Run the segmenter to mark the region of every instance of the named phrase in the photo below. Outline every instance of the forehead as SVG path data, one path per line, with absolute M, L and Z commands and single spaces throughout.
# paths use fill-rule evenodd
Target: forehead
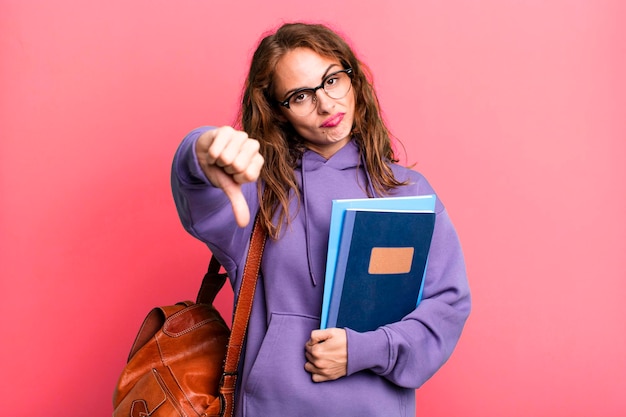
M 296 48 L 286 53 L 277 63 L 274 75 L 275 92 L 279 96 L 292 89 L 307 87 L 314 87 L 318 85 L 324 76 L 333 71 L 337 71 L 343 67 L 337 59 L 322 56 L 308 48 Z

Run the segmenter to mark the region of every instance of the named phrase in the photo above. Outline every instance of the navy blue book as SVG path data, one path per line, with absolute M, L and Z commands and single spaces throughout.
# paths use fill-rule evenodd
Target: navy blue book
M 321 330 L 328 327 L 328 316 L 331 296 L 333 291 L 337 260 L 338 253 L 343 229 L 344 218 L 346 210 L 355 209 L 385 211 L 421 211 L 434 212 L 436 204 L 436 196 L 432 194 L 428 195 L 397 197 L 388 197 L 349 199 L 341 199 L 333 200 L 332 204 L 327 257 L 320 325 Z M 349 229 L 352 230 L 352 224 Z M 344 247 L 346 242 L 344 239 Z
M 431 211 L 381 211 L 354 209 L 346 209 L 328 311 L 328 319 L 325 327 L 346 327 L 361 332 L 373 330 L 383 325 L 398 321 L 415 309 L 421 299 L 428 257 L 435 221 L 435 213 Z

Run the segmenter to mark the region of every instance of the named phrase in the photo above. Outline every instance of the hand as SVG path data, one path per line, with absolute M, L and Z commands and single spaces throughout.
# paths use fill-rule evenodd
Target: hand
M 337 379 L 347 374 L 347 338 L 345 329 L 334 328 L 329 329 L 311 331 L 311 337 L 305 345 L 305 354 L 307 361 L 305 365 L 305 370 L 312 374 L 312 379 L 315 383 Z
M 241 190 L 241 184 L 256 181 L 259 177 L 264 160 L 259 151 L 259 142 L 251 138 L 244 132 L 236 130 L 228 126 L 207 131 L 200 136 L 196 143 L 196 152 L 199 164 L 207 178 L 214 186 L 222 189 L 230 200 L 237 224 L 241 227 L 246 226 L 250 220 L 249 208 Z

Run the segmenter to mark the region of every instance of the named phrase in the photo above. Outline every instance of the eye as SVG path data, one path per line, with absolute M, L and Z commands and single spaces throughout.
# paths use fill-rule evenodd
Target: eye
M 332 87 L 338 83 L 339 81 L 339 76 L 337 75 L 333 75 L 325 80 L 325 87 Z
M 298 92 L 293 95 L 292 96 L 289 101 L 291 106 L 292 105 L 296 105 L 301 104 L 306 101 L 310 99 L 312 92 L 313 91 L 308 90 L 304 90 L 299 92 Z

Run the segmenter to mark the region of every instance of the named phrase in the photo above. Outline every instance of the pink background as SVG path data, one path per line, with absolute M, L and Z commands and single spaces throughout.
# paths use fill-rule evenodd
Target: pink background
M 406 147 L 407 159 L 430 179 L 451 213 L 463 242 L 474 299 L 474 310 L 455 354 L 436 376 L 417 392 L 419 416 L 623 416 L 626 412 L 626 162 L 626 8 L 620 0 L 333 1 L 297 2 L 290 0 L 247 1 L 149 0 L 96 2 L 72 0 L 0 0 L 0 396 L 6 416 L 109 416 L 112 390 L 139 325 L 151 307 L 193 297 L 209 256 L 205 247 L 182 230 L 170 195 L 169 167 L 176 146 L 187 131 L 201 124 L 227 124 L 233 121 L 247 62 L 262 32 L 286 21 L 301 19 L 326 22 L 346 34 L 363 60 L 370 64 L 389 125 Z M 219 302 L 228 311 L 228 293 Z

